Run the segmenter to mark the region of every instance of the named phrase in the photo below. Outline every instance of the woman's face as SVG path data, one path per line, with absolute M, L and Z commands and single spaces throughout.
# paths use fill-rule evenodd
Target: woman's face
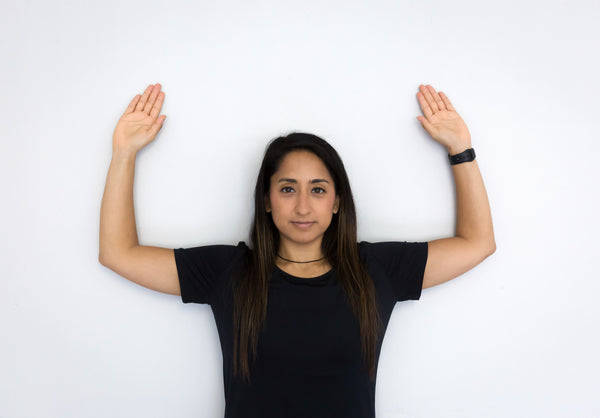
M 277 172 L 271 177 L 269 197 L 266 201 L 267 212 L 271 212 L 274 223 L 280 232 L 280 239 L 289 243 L 301 244 L 320 243 L 324 234 L 331 222 L 333 215 L 339 211 L 339 198 L 336 194 L 333 180 L 321 159 L 311 152 L 303 150 L 289 152 L 283 159 Z

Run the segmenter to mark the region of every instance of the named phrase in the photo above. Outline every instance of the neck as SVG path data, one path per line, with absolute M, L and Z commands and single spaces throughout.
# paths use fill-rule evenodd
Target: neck
M 282 240 L 277 253 L 279 259 L 288 262 L 304 263 L 307 262 L 318 262 L 324 260 L 324 255 L 321 248 L 321 241 L 304 245 L 299 245 L 286 242 Z
M 306 245 L 296 245 L 282 240 L 280 244 L 276 260 L 276 265 L 284 271 L 292 275 L 300 277 L 315 277 L 325 273 L 332 268 L 322 251 L 320 242 L 311 243 Z
M 288 259 L 278 254 L 278 257 L 283 260 L 288 262 L 301 264 L 305 264 L 309 263 L 318 262 L 324 259 L 326 257 L 324 256 L 318 259 L 313 260 L 301 261 L 297 261 Z

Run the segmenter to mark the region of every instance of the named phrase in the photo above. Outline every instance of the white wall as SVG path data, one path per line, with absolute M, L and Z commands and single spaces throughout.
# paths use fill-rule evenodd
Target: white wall
M 3 1 L 0 17 L 1 78 L 0 205 L 0 418 L 49 417 L 220 417 L 224 408 L 220 345 L 209 305 L 183 305 L 177 297 L 156 293 L 129 282 L 98 264 L 98 221 L 114 126 L 132 97 L 151 83 L 160 82 L 166 95 L 163 111 L 168 117 L 158 138 L 137 156 L 135 203 L 140 243 L 173 248 L 247 240 L 253 183 L 267 140 L 296 129 L 321 135 L 335 146 L 347 165 L 359 211 L 360 240 L 430 240 L 453 235 L 456 212 L 452 174 L 444 148 L 428 137 L 415 117 L 421 113 L 415 95 L 421 82 L 446 92 L 468 125 L 490 199 L 498 251 L 463 277 L 424 291 L 420 301 L 397 304 L 386 335 L 378 373 L 376 407 L 379 418 L 481 417 L 599 417 L 598 304 L 598 160 L 600 153 L 598 126 L 600 7 L 596 1 L 432 2 L 356 1 L 252 2 L 117 1 L 89 2 Z

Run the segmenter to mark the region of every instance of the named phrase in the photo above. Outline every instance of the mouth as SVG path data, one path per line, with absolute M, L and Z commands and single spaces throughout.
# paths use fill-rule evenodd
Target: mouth
M 292 222 L 295 226 L 301 229 L 306 229 L 313 225 L 316 222 Z

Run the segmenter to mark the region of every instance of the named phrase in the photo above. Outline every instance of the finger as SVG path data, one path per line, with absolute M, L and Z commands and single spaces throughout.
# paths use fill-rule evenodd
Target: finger
M 158 95 L 157 99 L 154 104 L 150 112 L 150 116 L 155 120 L 158 116 L 162 107 L 163 102 L 164 100 L 164 96 L 165 96 L 164 92 L 160 92 Z
M 432 96 L 430 91 L 426 85 L 421 85 L 420 87 L 420 91 L 428 105 L 431 110 L 432 114 L 439 112 L 439 109 L 437 104 Z
M 417 118 L 418 120 L 429 135 L 433 137 L 433 125 L 425 118 L 421 116 L 418 116 Z
M 426 99 L 422 92 L 418 92 L 417 94 L 417 98 L 419 102 L 421 109 L 426 117 L 429 118 L 433 115 L 433 112 Z
M 164 120 L 166 119 L 166 115 L 161 115 L 160 117 L 156 119 L 152 126 L 150 128 L 150 133 L 152 137 L 154 137 L 162 127 L 163 125 Z
M 131 113 L 134 111 L 135 107 L 139 100 L 141 96 L 141 95 L 137 94 L 132 100 L 127 108 L 124 113 L 124 115 L 127 114 Z
M 431 110 L 432 114 L 438 111 L 437 105 L 433 99 L 429 90 L 426 85 L 421 85 L 420 84 L 419 89 L 425 100 Z
M 158 84 L 155 84 L 152 90 L 149 98 L 144 107 L 144 112 L 148 114 L 149 114 L 154 105 L 161 88 L 161 85 L 157 83 Z
M 144 92 L 140 100 L 137 104 L 135 110 L 136 111 L 143 111 L 145 105 L 147 101 L 151 91 L 152 91 L 153 85 L 149 85 Z
M 444 102 L 447 109 L 452 111 L 456 111 L 455 110 L 449 99 L 444 93 L 440 91 L 439 94 Z
M 431 94 L 433 99 L 436 103 L 436 107 L 437 106 L 439 110 L 446 110 L 445 104 L 439 95 L 431 85 L 427 86 Z

